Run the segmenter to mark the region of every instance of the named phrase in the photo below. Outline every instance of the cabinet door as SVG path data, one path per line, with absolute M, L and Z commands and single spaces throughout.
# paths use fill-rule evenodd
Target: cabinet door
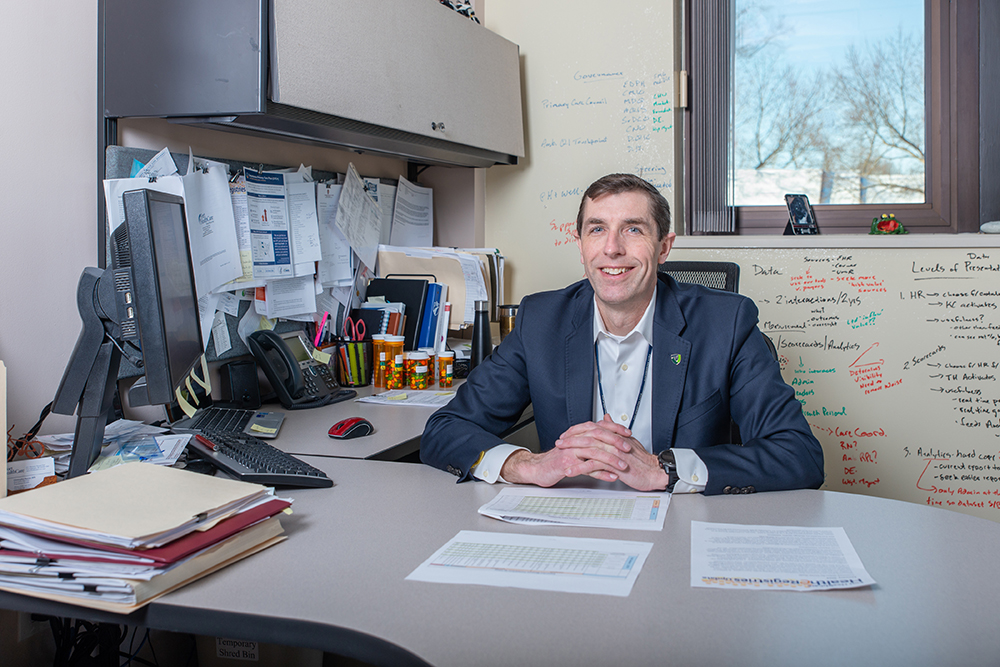
M 277 0 L 274 5 L 272 100 L 279 103 L 462 144 L 519 156 L 524 155 L 518 47 L 510 42 L 440 4 L 429 0 L 383 3 L 351 2 L 347 0 Z

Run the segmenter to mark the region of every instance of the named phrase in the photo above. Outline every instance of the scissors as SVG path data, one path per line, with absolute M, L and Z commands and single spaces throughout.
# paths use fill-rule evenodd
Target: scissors
M 363 340 L 366 334 L 366 328 L 363 320 L 360 319 L 356 322 L 349 316 L 344 319 L 344 337 L 350 341 L 359 341 Z

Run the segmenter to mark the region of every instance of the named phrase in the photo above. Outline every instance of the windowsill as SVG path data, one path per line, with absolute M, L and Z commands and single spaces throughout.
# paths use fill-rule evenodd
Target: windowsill
M 688 235 L 678 236 L 675 245 L 675 249 L 759 248 L 848 248 L 1000 248 L 1000 234 L 969 233 L 965 234 L 849 235 L 786 236 L 782 235 L 730 235 L 722 236 Z

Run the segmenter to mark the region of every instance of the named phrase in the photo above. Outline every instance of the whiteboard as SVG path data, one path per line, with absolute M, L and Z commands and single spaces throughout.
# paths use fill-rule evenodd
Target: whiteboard
M 936 506 L 1000 521 L 1000 332 L 1000 250 L 991 248 L 837 249 L 685 249 L 674 247 L 669 260 L 735 261 L 741 266 L 740 292 L 753 298 L 760 311 L 759 327 L 775 342 L 784 378 L 795 390 L 811 428 L 824 447 L 826 465 L 825 489 L 880 496 Z
M 576 216 L 583 192 L 594 181 L 608 173 L 625 172 L 640 174 L 662 191 L 673 209 L 674 173 L 674 121 L 673 2 L 654 2 L 581 0 L 571 3 L 504 0 L 487 4 L 485 16 L 486 27 L 519 45 L 522 68 L 522 103 L 524 107 L 526 157 L 515 167 L 498 166 L 487 170 L 485 185 L 486 245 L 500 248 L 506 257 L 507 301 L 515 303 L 528 293 L 562 287 L 584 277 L 573 235 Z

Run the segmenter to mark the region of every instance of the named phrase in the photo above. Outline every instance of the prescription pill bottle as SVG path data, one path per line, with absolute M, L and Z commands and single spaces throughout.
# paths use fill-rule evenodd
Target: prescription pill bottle
M 385 374 L 387 366 L 387 356 L 385 346 L 386 334 L 372 334 L 373 344 L 373 355 L 374 375 L 372 384 L 376 387 L 385 388 Z
M 422 347 L 417 351 L 425 353 L 428 355 L 428 361 L 427 365 L 428 369 L 428 375 L 427 382 L 429 387 L 434 384 L 436 380 L 436 355 L 433 347 Z
M 429 355 L 424 352 L 416 351 L 410 353 L 408 362 L 410 367 L 408 373 L 409 388 L 415 390 L 426 389 L 429 383 Z
M 385 387 L 388 389 L 404 389 L 403 351 L 404 341 L 404 336 L 399 336 L 387 335 L 384 342 L 387 364 L 385 376 Z
M 438 369 L 437 376 L 438 385 L 441 387 L 451 387 L 453 382 L 453 366 L 455 355 L 454 351 L 441 351 L 437 357 L 437 365 Z

